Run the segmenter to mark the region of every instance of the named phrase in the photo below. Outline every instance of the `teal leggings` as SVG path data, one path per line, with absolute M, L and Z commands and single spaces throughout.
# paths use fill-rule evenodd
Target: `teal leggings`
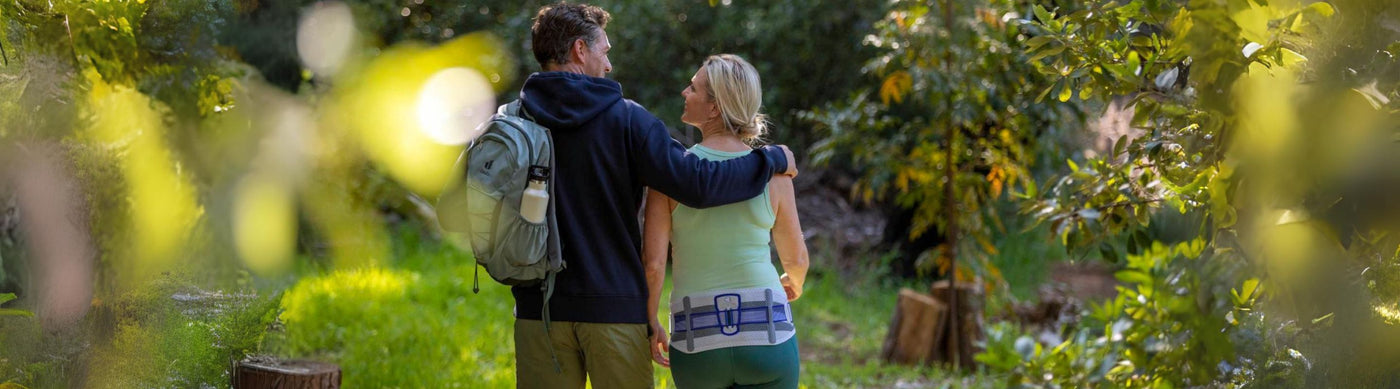
M 702 388 L 798 388 L 800 365 L 797 336 L 795 336 L 783 343 L 769 346 L 749 346 L 722 348 L 691 354 L 687 354 L 672 348 L 670 353 L 671 371 L 676 385 L 678 389 Z

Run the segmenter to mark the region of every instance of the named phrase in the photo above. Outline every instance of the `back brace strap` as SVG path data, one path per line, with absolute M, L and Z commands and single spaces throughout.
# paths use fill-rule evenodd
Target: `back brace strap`
M 697 350 L 696 340 L 701 340 L 700 350 L 721 347 L 760 344 L 778 344 L 780 338 L 789 338 L 794 329 L 790 307 L 781 289 L 766 288 L 744 289 L 703 292 L 681 297 L 679 304 L 673 303 L 672 332 L 672 341 L 677 342 L 677 347 L 688 352 Z

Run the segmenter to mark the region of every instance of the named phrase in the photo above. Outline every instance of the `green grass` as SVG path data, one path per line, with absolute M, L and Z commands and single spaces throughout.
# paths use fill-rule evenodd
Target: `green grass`
M 472 294 L 473 265 L 468 255 L 452 247 L 425 240 L 413 234 L 401 234 L 396 238 L 394 263 L 389 268 L 327 271 L 301 279 L 282 299 L 284 329 L 273 335 L 272 350 L 289 357 L 308 357 L 334 361 L 342 367 L 345 387 L 442 387 L 503 388 L 515 386 L 511 311 L 514 303 L 507 289 L 481 274 L 481 294 Z M 804 387 L 938 387 L 947 382 L 959 387 L 976 386 L 984 377 L 955 375 L 939 369 L 883 365 L 878 359 L 899 286 L 871 276 L 845 276 L 829 271 L 815 271 L 803 297 L 794 304 L 803 361 L 802 383 Z M 668 371 L 654 364 L 657 388 L 674 387 Z
M 405 236 L 400 239 L 395 265 L 391 268 L 339 270 L 304 278 L 285 293 L 282 317 L 285 329 L 274 336 L 270 350 L 286 356 L 332 360 L 342 366 L 344 385 L 349 387 L 513 387 L 513 344 L 510 315 L 513 303 L 507 287 L 495 283 L 483 274 L 479 295 L 472 292 L 473 264 L 468 256 L 449 247 L 419 242 L 416 236 Z
M 1042 225 L 1024 231 L 1019 227 L 1009 227 L 1005 234 L 999 234 L 994 243 L 998 252 L 990 258 L 991 263 L 1000 269 L 1012 295 L 1019 299 L 1025 300 L 1035 298 L 1036 288 L 1046 281 L 1050 263 L 1063 261 L 1068 255 L 1059 240 L 1050 233 L 1048 226 Z
M 0 317 L 0 383 L 9 381 L 34 388 L 63 387 L 228 387 L 231 381 L 230 370 L 233 361 L 258 348 L 277 304 L 276 297 L 227 292 L 211 293 L 196 287 L 189 278 L 178 275 L 165 275 L 108 300 L 96 301 L 78 325 L 55 330 L 43 328 L 38 320 L 28 317 Z

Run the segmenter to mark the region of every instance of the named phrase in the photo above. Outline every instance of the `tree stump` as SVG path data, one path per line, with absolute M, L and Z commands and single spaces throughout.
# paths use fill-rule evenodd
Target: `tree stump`
M 887 362 L 903 364 L 924 364 L 933 360 L 938 352 L 938 340 L 943 337 L 947 321 L 947 306 L 932 296 L 907 289 L 902 289 L 899 294 L 893 318 L 880 356 Z
M 340 388 L 341 380 L 341 371 L 337 365 L 323 362 L 296 360 L 286 361 L 246 360 L 239 363 L 233 377 L 233 389 L 333 389 Z
M 973 357 L 981 350 L 977 345 L 983 338 L 983 304 L 984 296 L 977 282 L 957 282 L 958 312 L 958 334 L 954 334 L 950 331 L 944 331 L 943 336 L 938 339 L 933 357 L 933 361 L 952 362 L 955 356 L 958 364 L 963 367 L 974 367 L 976 362 Z M 946 280 L 933 283 L 931 290 L 932 297 L 945 306 L 951 304 L 951 283 Z M 952 348 L 956 345 L 956 351 Z

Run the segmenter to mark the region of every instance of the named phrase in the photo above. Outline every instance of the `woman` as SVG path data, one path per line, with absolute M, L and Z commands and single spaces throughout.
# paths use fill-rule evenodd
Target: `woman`
M 795 206 L 793 182 L 789 176 L 774 176 L 764 194 L 743 202 L 701 210 L 686 207 L 653 190 L 647 198 L 643 252 L 649 289 L 649 307 L 653 358 L 661 365 L 670 367 L 678 388 L 742 386 L 796 388 L 800 369 L 797 342 L 789 304 L 801 295 L 809 261 Z M 704 138 L 689 151 L 705 159 L 722 160 L 747 155 L 765 130 L 765 116 L 758 113 L 761 103 L 760 81 L 755 69 L 739 56 L 724 54 L 709 57 L 682 93 L 686 102 L 681 121 L 699 128 Z M 668 242 L 672 248 L 674 287 L 670 300 L 672 332 L 668 335 L 661 327 L 657 313 L 666 270 Z M 770 260 L 770 233 L 786 273 L 780 277 Z

